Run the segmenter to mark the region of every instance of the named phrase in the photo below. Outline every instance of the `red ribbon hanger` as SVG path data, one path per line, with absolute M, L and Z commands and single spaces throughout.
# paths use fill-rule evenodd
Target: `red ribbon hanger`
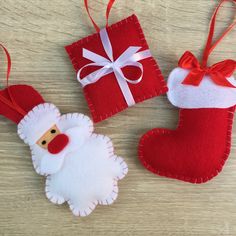
M 89 17 L 96 31 L 99 32 L 100 30 L 100 29 L 93 19 L 89 11 L 88 2 L 88 0 L 84 0 L 85 7 Z M 108 21 L 110 12 L 113 5 L 115 1 L 116 0 L 109 0 L 106 11 L 106 27 L 108 27 Z
M 230 31 L 232 31 L 236 24 L 236 20 L 231 24 L 217 41 L 213 45 L 212 43 L 215 29 L 216 19 L 218 13 L 220 8 L 224 2 L 228 1 L 236 3 L 236 0 L 221 0 L 214 13 L 211 20 L 209 33 L 205 49 L 203 54 L 202 63 L 200 63 L 197 59 L 192 53 L 188 51 L 184 53 L 184 54 L 180 59 L 178 64 L 181 68 L 190 70 L 190 72 L 187 76 L 182 83 L 188 85 L 198 86 L 201 82 L 205 75 L 210 75 L 212 81 L 218 85 L 222 86 L 231 87 L 236 87 L 228 82 L 227 78 L 232 76 L 236 68 L 236 61 L 228 59 L 221 62 L 217 63 L 212 66 L 208 67 L 207 62 L 210 55 L 216 47 Z
M 24 116 L 27 114 L 15 101 L 11 93 L 9 85 L 9 80 L 11 69 L 11 58 L 9 53 L 7 49 L 1 44 L 0 45 L 1 49 L 2 48 L 6 55 L 8 64 L 7 69 L 6 79 L 7 83 L 7 91 L 10 98 L 10 100 L 1 95 L 0 96 L 0 100 L 8 106 L 19 113 L 20 114 Z

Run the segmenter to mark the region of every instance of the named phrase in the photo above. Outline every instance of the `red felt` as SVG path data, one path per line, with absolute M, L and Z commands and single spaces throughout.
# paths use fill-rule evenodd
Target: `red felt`
M 113 73 L 105 76 L 97 82 L 89 85 L 84 88 L 84 93 L 93 118 L 94 122 L 99 122 L 127 108 L 126 102 Z M 107 28 L 107 30 L 113 49 L 113 53 L 114 59 L 118 58 L 129 46 L 142 46 L 142 50 L 149 49 L 139 22 L 136 16 L 133 15 Z M 137 84 L 129 84 L 129 87 L 136 103 L 137 103 L 150 98 L 167 92 L 167 87 L 160 70 L 156 62 L 153 57 L 141 61 L 144 68 L 143 80 Z M 107 57 L 104 50 L 98 33 L 96 33 L 65 47 L 77 73 L 81 67 L 91 62 L 82 56 L 82 49 L 85 48 L 90 50 L 102 56 Z M 137 77 L 137 73 L 141 71 L 135 72 L 125 67 L 124 71 L 126 76 L 130 76 L 131 74 L 136 73 L 134 77 Z M 95 70 L 91 68 L 86 68 L 84 74 L 88 74 Z
M 2 96 L 6 99 L 11 103 L 12 102 L 10 98 L 8 90 L 10 90 L 10 93 L 14 101 L 17 105 L 19 107 L 26 113 L 27 113 L 31 110 L 36 106 L 42 103 L 44 103 L 44 99 L 42 97 L 33 87 L 26 85 L 13 85 L 0 91 L 0 96 Z M 16 110 L 11 107 L 10 107 L 0 99 L 0 115 L 1 115 L 11 120 L 16 123 L 19 123 L 24 116 L 21 114 Z
M 226 109 L 180 109 L 180 119 L 178 127 L 176 130 L 161 129 L 154 129 L 144 134 L 140 141 L 139 148 L 139 158 L 143 165 L 150 171 L 156 174 L 193 183 L 201 183 L 206 182 L 216 176 L 221 171 L 230 152 L 232 126 L 235 107 L 233 107 Z
M 52 154 L 57 154 L 61 152 L 67 145 L 69 141 L 69 139 L 67 135 L 63 134 L 60 134 L 56 136 L 48 145 L 48 151 Z

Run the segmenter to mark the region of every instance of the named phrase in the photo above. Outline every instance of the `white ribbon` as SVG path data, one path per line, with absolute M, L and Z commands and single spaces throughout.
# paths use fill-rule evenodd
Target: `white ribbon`
M 140 52 L 137 52 L 142 48 L 137 46 L 130 46 L 114 61 L 113 57 L 113 53 L 112 46 L 105 28 L 100 31 L 100 37 L 105 51 L 109 59 L 102 56 L 84 48 L 83 49 L 83 57 L 93 62 L 84 66 L 78 71 L 77 75 L 77 79 L 82 85 L 84 87 L 90 84 L 95 83 L 100 79 L 106 75 L 111 74 L 109 73 L 114 73 L 120 88 L 122 92 L 128 106 L 134 105 L 135 103 L 133 96 L 129 88 L 128 83 L 134 84 L 138 84 L 142 80 L 143 76 L 143 65 L 138 61 L 151 57 L 151 54 L 149 50 L 145 50 Z M 139 68 L 141 72 L 141 74 L 139 78 L 135 80 L 130 79 L 125 77 L 121 69 L 127 66 L 133 66 Z M 81 79 L 81 74 L 82 70 L 91 66 L 99 66 L 103 68 L 101 68 L 82 78 Z

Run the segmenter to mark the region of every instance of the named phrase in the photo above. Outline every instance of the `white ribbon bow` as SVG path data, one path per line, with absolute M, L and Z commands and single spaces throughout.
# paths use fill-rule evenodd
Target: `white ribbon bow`
M 109 59 L 108 59 L 89 50 L 83 48 L 83 57 L 92 61 L 93 62 L 84 66 L 78 71 L 77 75 L 77 79 L 82 85 L 84 87 L 90 84 L 95 83 L 104 76 L 114 72 L 116 78 L 120 88 L 128 106 L 134 105 L 135 103 L 133 96 L 129 88 L 128 83 L 135 84 L 139 83 L 143 77 L 143 65 L 138 61 L 151 57 L 151 54 L 149 50 L 145 50 L 140 52 L 138 52 L 142 47 L 132 46 L 128 47 L 114 62 L 113 56 L 113 52 L 111 44 L 106 30 L 105 28 L 100 31 L 100 37 L 105 51 Z M 133 66 L 139 68 L 141 72 L 141 74 L 139 78 L 135 80 L 132 80 L 125 77 L 121 69 L 127 66 Z M 82 78 L 81 79 L 81 74 L 82 70 L 91 66 L 101 66 L 101 68 Z

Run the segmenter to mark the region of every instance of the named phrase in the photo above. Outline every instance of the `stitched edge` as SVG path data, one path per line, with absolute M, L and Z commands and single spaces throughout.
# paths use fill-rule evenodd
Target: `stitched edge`
M 155 89 L 152 93 L 147 94 L 143 94 L 143 95 L 136 98 L 135 97 L 136 103 L 136 104 L 148 99 L 159 96 L 160 95 L 165 94 L 168 90 L 166 83 L 159 67 L 153 56 L 151 57 L 146 59 L 146 60 L 150 60 L 150 62 L 155 69 L 157 78 L 160 79 L 161 88 L 158 90 Z M 97 113 L 94 105 L 92 101 L 91 100 L 89 95 L 85 89 L 83 89 L 83 92 L 88 104 L 92 117 L 94 122 L 97 123 L 110 117 L 128 108 L 128 106 L 120 106 L 116 105 L 116 107 L 108 113 L 105 113 L 101 115 L 97 115 Z M 136 15 L 134 14 L 108 27 L 107 30 L 110 31 L 125 23 L 132 21 L 134 21 L 134 22 L 137 27 L 135 28 L 137 31 L 143 47 L 147 47 L 149 50 L 149 47 L 146 40 L 142 29 L 138 19 Z M 88 42 L 96 37 L 99 38 L 99 33 L 95 33 L 84 38 L 67 46 L 65 46 L 65 50 L 66 50 L 76 71 L 79 66 L 79 65 L 77 61 L 73 55 L 72 54 L 73 49 L 79 45 L 80 46 Z
M 119 190 L 118 187 L 118 182 L 117 184 L 118 180 L 114 180 L 113 185 L 113 189 L 107 198 L 103 200 L 99 201 L 98 202 L 99 205 L 109 205 L 113 204 L 116 199 L 117 199 Z
M 89 125 L 89 130 L 90 128 L 89 133 L 93 134 L 91 133 L 94 131 L 94 127 L 92 122 L 90 118 L 81 113 L 66 113 L 68 114 L 58 115 L 60 116 L 60 120 L 58 122 L 62 121 L 68 118 L 75 118 L 79 117 L 83 119 L 87 119 L 85 120 L 87 121 Z M 39 167 L 36 163 L 36 157 L 35 157 L 36 155 L 33 149 L 30 148 L 31 152 L 32 160 L 33 165 L 36 172 L 38 174 L 42 176 L 46 176 L 44 177 L 51 176 L 46 174 L 42 172 L 41 172 Z
M 64 197 L 50 191 L 50 186 L 51 176 L 53 175 L 47 175 L 46 178 L 45 189 L 45 193 L 47 197 L 52 203 L 57 204 L 62 204 L 65 202 L 69 203 L 68 204 L 70 209 L 75 216 L 82 217 L 88 216 L 95 209 L 98 204 L 103 205 L 109 205 L 111 204 L 117 199 L 118 195 L 118 181 L 124 177 L 119 176 L 117 179 L 113 179 L 114 183 L 113 184 L 113 188 L 111 192 L 108 197 L 104 200 L 100 201 L 96 200 L 90 203 L 88 208 L 82 211 L 78 210 L 72 203 L 73 202 L 69 199 L 65 199 Z M 91 133 L 90 138 L 93 137 L 97 138 L 98 136 L 102 138 L 106 141 L 108 152 L 110 156 L 107 158 L 113 158 L 115 157 L 114 161 L 121 160 L 120 164 L 122 167 L 124 160 L 120 157 L 118 157 L 114 155 L 114 149 L 113 144 L 110 138 L 104 135 L 97 134 L 93 133 Z M 89 118 L 88 117 L 82 114 L 76 113 L 72 113 L 74 114 L 65 114 L 67 115 L 71 115 L 76 114 L 81 115 L 85 118 Z M 126 175 L 128 171 L 128 167 L 123 169 L 123 174 L 125 174 Z
M 232 127 L 234 115 L 235 107 L 236 106 L 228 108 L 228 119 L 227 117 L 228 122 L 227 135 L 226 146 L 225 151 L 222 157 L 221 156 L 221 161 L 220 166 L 213 171 L 209 176 L 203 177 L 194 178 L 186 176 L 176 175 L 173 174 L 169 172 L 161 171 L 158 170 L 149 165 L 145 160 L 143 152 L 143 144 L 145 140 L 151 136 L 156 133 L 161 134 L 165 134 L 163 133 L 170 134 L 172 130 L 164 129 L 159 129 L 157 128 L 149 131 L 141 137 L 138 148 L 138 153 L 139 159 L 146 169 L 157 175 L 158 175 L 179 180 L 196 184 L 199 184 L 204 183 L 210 180 L 216 176 L 221 172 L 226 161 L 227 160 L 230 153 L 231 147 L 231 143 Z M 182 110 L 184 110 L 185 109 L 180 109 L 179 116 L 179 122 L 178 126 L 176 130 L 178 130 L 182 125 L 183 121 L 183 117 Z
M 68 118 L 78 118 L 85 119 L 89 126 L 89 131 L 91 134 L 94 130 L 94 128 L 92 120 L 87 116 L 81 113 L 66 113 L 68 114 L 63 114 L 60 118 L 60 120 L 58 122 L 65 120 Z
M 57 115 L 58 118 L 61 115 L 59 110 L 54 104 L 50 103 L 42 103 L 36 106 L 30 111 L 25 115 L 19 123 L 17 127 L 17 132 L 19 136 L 24 142 L 24 143 L 29 144 L 29 143 L 26 136 L 24 134 L 23 129 L 26 124 L 27 126 L 28 121 L 33 117 L 35 116 L 35 112 L 42 109 L 42 107 L 45 111 L 46 113 L 46 110 L 55 112 Z

